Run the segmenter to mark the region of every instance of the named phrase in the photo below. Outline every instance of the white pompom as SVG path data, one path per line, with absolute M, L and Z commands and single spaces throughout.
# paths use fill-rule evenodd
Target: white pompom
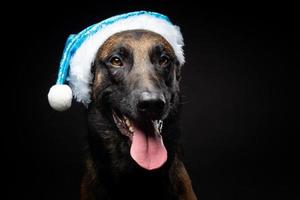
M 51 87 L 48 94 L 48 99 L 50 106 L 54 109 L 58 111 L 64 111 L 71 107 L 72 99 L 72 92 L 71 88 L 67 85 L 55 85 Z

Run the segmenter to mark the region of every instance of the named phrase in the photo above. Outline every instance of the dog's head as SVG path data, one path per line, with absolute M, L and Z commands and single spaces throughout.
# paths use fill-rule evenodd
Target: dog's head
M 177 110 L 179 102 L 179 93 L 180 65 L 172 47 L 163 37 L 156 33 L 143 30 L 132 30 L 118 33 L 107 39 L 98 51 L 92 71 L 94 77 L 92 85 L 92 100 L 90 107 L 99 111 L 105 118 L 113 123 L 119 137 L 128 144 L 128 149 L 132 158 L 142 167 L 148 169 L 156 169 L 163 165 L 167 159 L 167 151 L 164 145 L 164 137 L 163 132 L 168 120 Z

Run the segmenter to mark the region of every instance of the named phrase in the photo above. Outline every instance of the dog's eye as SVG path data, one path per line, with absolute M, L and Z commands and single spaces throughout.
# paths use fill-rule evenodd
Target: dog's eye
M 162 55 L 159 60 L 159 64 L 162 66 L 166 66 L 168 63 L 169 65 L 170 59 L 167 55 Z
M 114 66 L 116 67 L 120 67 L 124 65 L 123 64 L 120 58 L 116 56 L 112 56 L 114 57 L 110 58 L 109 62 Z

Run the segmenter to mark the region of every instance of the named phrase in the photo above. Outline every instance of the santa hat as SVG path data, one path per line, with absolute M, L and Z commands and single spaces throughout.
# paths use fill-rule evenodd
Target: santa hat
M 173 25 L 167 16 L 154 12 L 138 11 L 115 16 L 88 27 L 79 33 L 70 35 L 66 43 L 65 47 L 59 68 L 58 77 L 55 85 L 51 87 L 48 96 L 48 101 L 52 108 L 58 111 L 63 111 L 71 107 L 71 104 L 73 96 L 77 101 L 82 103 L 87 106 L 90 102 L 90 85 L 92 78 L 91 67 L 95 59 L 96 53 L 103 43 L 111 36 L 118 32 L 137 29 L 149 30 L 158 34 L 165 38 L 171 45 L 181 65 L 184 64 L 183 43 L 183 38 L 178 26 Z

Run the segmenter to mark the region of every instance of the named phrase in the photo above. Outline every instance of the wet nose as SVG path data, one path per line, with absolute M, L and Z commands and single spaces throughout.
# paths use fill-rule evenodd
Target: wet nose
M 165 99 L 163 95 L 163 94 L 156 92 L 142 92 L 139 99 L 137 106 L 138 111 L 142 114 L 152 119 L 160 119 L 163 113 L 163 112 L 165 105 Z

